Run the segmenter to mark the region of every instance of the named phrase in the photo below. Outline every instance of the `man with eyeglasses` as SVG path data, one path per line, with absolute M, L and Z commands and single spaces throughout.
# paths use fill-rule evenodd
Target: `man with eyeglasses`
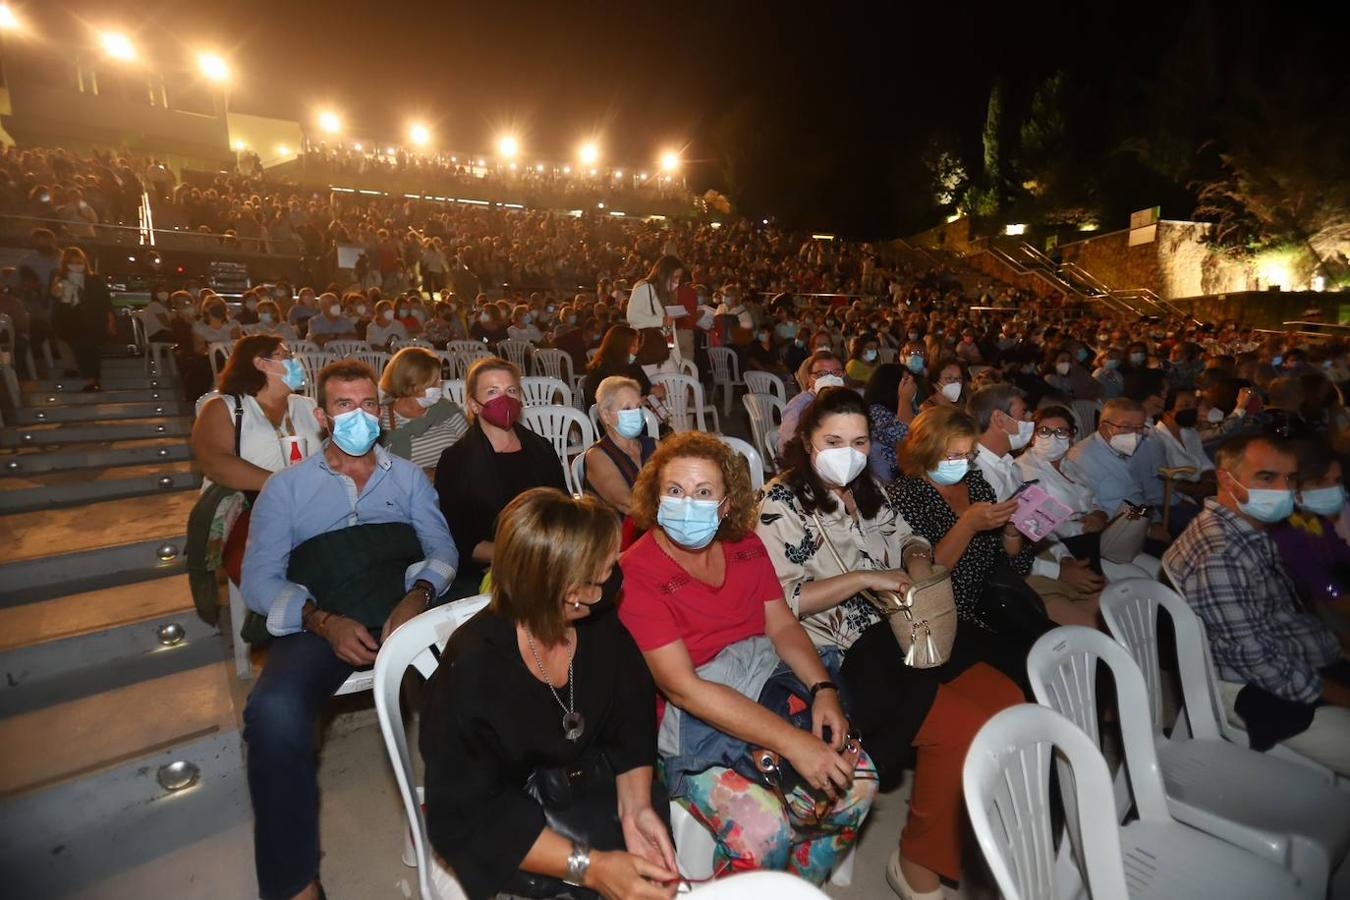
M 814 352 L 798 373 L 803 389 L 787 403 L 784 409 L 779 436 L 778 451 L 781 455 L 785 450 L 786 444 L 796 433 L 800 416 L 814 400 L 817 392 L 827 387 L 844 387 L 844 368 L 839 358 L 832 351 L 823 349 Z
M 971 397 L 966 408 L 981 432 L 977 445 L 975 462 L 985 479 L 993 487 L 999 503 L 1010 499 L 1023 484 L 1023 477 L 1012 456 L 1012 451 L 1019 451 L 1030 442 L 1035 427 L 1029 416 L 1029 410 L 1021 390 L 1012 385 L 998 384 L 978 390 Z M 1051 539 L 1045 548 L 1051 559 L 1038 557 L 1033 561 L 1032 575 L 1062 583 L 1072 590 L 1068 592 L 1059 589 L 1050 592 L 1086 596 L 1100 591 L 1105 584 L 1104 579 L 1093 571 L 1088 561 L 1075 559 L 1072 554 L 1061 542 Z M 1051 585 L 1040 586 L 1049 589 Z

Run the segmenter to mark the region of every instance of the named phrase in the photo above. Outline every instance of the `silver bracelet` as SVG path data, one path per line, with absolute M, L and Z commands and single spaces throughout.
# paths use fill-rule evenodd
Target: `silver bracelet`
M 567 873 L 564 880 L 568 883 L 577 886 L 584 886 L 585 878 L 591 862 L 590 854 L 591 850 L 590 846 L 583 843 L 573 842 L 571 852 L 567 860 Z

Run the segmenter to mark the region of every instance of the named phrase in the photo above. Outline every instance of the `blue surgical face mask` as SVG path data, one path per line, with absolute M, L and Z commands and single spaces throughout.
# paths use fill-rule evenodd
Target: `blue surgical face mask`
M 635 362 L 637 358 L 635 354 L 629 353 L 628 356 L 628 362 L 630 366 Z
M 907 367 L 913 374 L 922 374 L 925 369 L 925 362 L 924 357 L 915 354 L 909 356 L 906 362 Z
M 928 477 L 938 484 L 945 485 L 952 485 L 962 480 L 969 471 L 969 461 L 965 459 L 953 460 L 943 459 L 936 468 L 927 472 Z
M 1116 370 L 1120 365 L 1122 360 L 1115 358 L 1108 358 L 1104 363 L 1104 367 L 1108 370 Z
M 865 349 L 862 356 L 863 361 L 870 363 L 876 360 L 878 353 L 876 349 Z
M 643 432 L 646 426 L 644 415 L 641 409 L 626 409 L 618 411 L 616 429 L 621 436 L 631 439 L 636 437 Z
M 1249 498 L 1246 502 L 1238 501 L 1238 507 L 1241 512 L 1264 523 L 1277 523 L 1289 517 L 1294 510 L 1294 492 L 1290 490 L 1248 488 Z
M 1089 355 L 1087 350 L 1083 348 L 1078 348 L 1075 352 L 1076 358 L 1080 363 L 1085 361 Z
M 1345 488 L 1341 485 L 1334 485 L 1329 487 L 1302 491 L 1298 498 L 1298 504 L 1304 511 L 1318 515 L 1333 517 L 1339 515 L 1346 499 Z
M 288 358 L 282 361 L 285 371 L 282 376 L 284 383 L 293 391 L 299 391 L 305 384 L 305 371 L 299 361 L 293 358 Z
M 692 550 L 702 549 L 712 542 L 720 525 L 720 501 L 667 497 L 661 498 L 656 520 L 670 539 L 682 547 Z
M 369 452 L 379 435 L 379 423 L 376 417 L 362 409 L 356 409 L 338 415 L 332 418 L 331 434 L 334 443 L 349 456 L 360 457 Z

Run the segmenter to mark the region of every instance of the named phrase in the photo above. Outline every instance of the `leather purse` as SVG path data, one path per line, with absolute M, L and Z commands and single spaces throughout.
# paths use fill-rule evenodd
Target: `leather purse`
M 884 590 L 865 590 L 858 592 L 887 622 L 905 656 L 905 664 L 921 669 L 939 667 L 949 659 L 957 628 L 957 615 L 950 576 L 946 568 L 934 562 L 932 576 L 913 582 L 903 593 Z M 830 552 L 842 575 L 849 572 L 818 515 L 814 517 L 824 545 Z

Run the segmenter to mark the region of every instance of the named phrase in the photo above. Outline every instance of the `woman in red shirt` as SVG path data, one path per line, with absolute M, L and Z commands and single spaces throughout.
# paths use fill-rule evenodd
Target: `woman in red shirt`
M 641 650 L 661 692 L 669 701 L 657 739 L 671 795 L 685 804 L 717 836 L 716 872 L 786 868 L 819 886 L 853 842 L 877 790 L 871 760 L 848 747 L 849 726 L 836 687 L 807 634 L 785 602 L 770 557 L 754 532 L 755 500 L 744 461 L 714 436 L 688 431 L 665 440 L 644 467 L 633 488 L 630 515 L 647 533 L 621 557 L 626 587 L 619 614 Z M 697 729 L 722 736 L 726 744 L 768 748 L 780 754 L 812 788 L 799 787 L 782 796 L 722 765 L 691 766 L 686 744 Z M 783 664 L 810 690 L 812 731 L 801 730 L 757 702 L 767 678 Z M 817 813 L 819 796 L 828 798 L 824 814 Z M 827 726 L 831 742 L 821 739 Z

